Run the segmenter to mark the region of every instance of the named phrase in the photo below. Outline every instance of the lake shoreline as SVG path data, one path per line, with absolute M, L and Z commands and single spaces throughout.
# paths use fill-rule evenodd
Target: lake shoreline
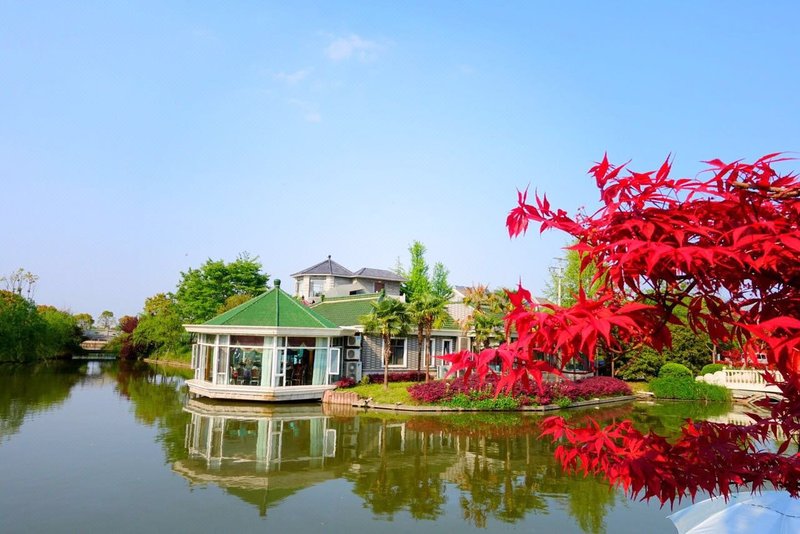
M 477 412 L 525 412 L 542 413 L 565 409 L 580 408 L 640 400 L 644 400 L 643 396 L 633 395 L 599 398 L 575 402 L 565 407 L 555 404 L 532 406 L 525 406 L 509 410 L 490 410 L 478 408 L 470 408 L 439 406 L 422 406 L 402 404 L 371 403 L 369 399 L 362 399 L 351 393 L 333 390 L 325 392 L 322 400 L 322 404 L 351 406 L 355 408 L 371 409 L 385 411 L 432 414 L 442 413 Z

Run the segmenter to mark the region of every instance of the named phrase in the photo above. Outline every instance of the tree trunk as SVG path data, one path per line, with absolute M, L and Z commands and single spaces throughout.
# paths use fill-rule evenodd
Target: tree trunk
M 385 336 L 383 340 L 384 344 L 383 352 L 384 364 L 384 390 L 388 390 L 388 369 L 389 361 L 391 353 L 391 336 Z
M 426 328 L 425 333 L 424 342 L 426 358 L 425 359 L 426 364 L 425 375 L 425 382 L 427 383 L 429 380 L 430 368 L 430 364 L 432 359 L 432 355 L 430 353 L 430 341 L 431 335 L 430 330 Z
M 421 365 L 424 355 L 423 351 L 423 347 L 424 333 L 422 323 L 418 327 L 418 352 L 417 373 L 419 374 L 421 370 Z

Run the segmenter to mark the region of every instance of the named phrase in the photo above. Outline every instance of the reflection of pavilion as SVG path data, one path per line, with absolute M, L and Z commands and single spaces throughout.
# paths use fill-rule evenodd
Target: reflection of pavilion
M 212 483 L 249 502 L 258 505 L 263 515 L 271 504 L 303 489 L 338 477 L 332 467 L 343 464 L 337 457 L 338 430 L 329 426 L 330 418 L 322 414 L 320 406 L 225 405 L 202 400 L 190 400 L 185 409 L 191 416 L 191 421 L 187 427 L 185 442 L 189 455 L 188 460 L 175 462 L 172 469 L 193 483 L 202 484 Z
M 477 506 L 491 514 L 502 514 L 507 506 L 528 510 L 542 506 L 537 496 L 526 489 L 526 480 L 537 486 L 547 482 L 553 454 L 534 437 L 488 437 L 471 426 L 461 427 L 465 434 L 453 432 L 433 419 L 410 425 L 410 417 L 382 418 L 326 415 L 319 405 L 227 404 L 204 399 L 190 399 L 185 409 L 191 416 L 184 439 L 189 458 L 174 462 L 172 469 L 194 484 L 212 484 L 259 508 L 262 515 L 285 499 L 302 490 L 331 480 L 344 479 L 351 481 L 353 493 L 364 499 L 365 505 L 381 516 L 406 509 L 415 517 L 432 519 L 443 513 L 446 484 L 454 484 L 464 497 L 462 505 Z
M 311 468 L 323 468 L 327 459 L 336 457 L 337 429 L 327 427 L 330 418 L 323 415 L 318 406 L 294 406 L 277 408 L 222 405 L 196 400 L 190 400 L 186 409 L 192 416 L 186 435 L 186 444 L 191 459 L 205 459 L 207 467 L 212 470 L 245 470 L 257 473 L 279 471 L 288 464 L 295 463 Z

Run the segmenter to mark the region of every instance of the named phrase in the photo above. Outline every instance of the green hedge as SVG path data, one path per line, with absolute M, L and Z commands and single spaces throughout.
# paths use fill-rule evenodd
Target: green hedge
M 671 377 L 662 377 L 652 380 L 649 385 L 650 390 L 657 398 L 668 399 L 691 400 L 722 401 L 730 401 L 731 397 L 731 393 L 727 388 L 702 382 L 698 382 L 688 377 Z
M 725 370 L 725 364 L 708 364 L 703 367 L 699 374 L 700 376 L 708 374 L 712 374 L 721 370 Z
M 693 378 L 693 372 L 687 367 L 678 363 L 665 363 L 659 371 L 659 378 L 675 377 L 678 378 Z

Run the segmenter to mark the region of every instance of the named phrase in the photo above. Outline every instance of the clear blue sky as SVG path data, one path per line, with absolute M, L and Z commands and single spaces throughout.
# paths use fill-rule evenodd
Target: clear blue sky
M 503 223 L 520 187 L 540 190 L 565 209 L 596 206 L 597 195 L 585 171 L 607 151 L 613 162 L 632 160 L 634 169 L 650 170 L 673 152 L 678 174 L 696 174 L 700 160 L 753 158 L 768 152 L 800 150 L 800 46 L 797 38 L 800 9 L 798 2 L 572 2 L 47 2 L 0 1 L 0 274 L 22 267 L 40 276 L 36 302 L 96 315 L 106 308 L 118 315 L 139 313 L 145 297 L 174 289 L 181 272 L 210 258 L 232 260 L 243 250 L 259 256 L 269 275 L 290 282 L 290 274 L 331 256 L 348 268 L 393 268 L 398 257 L 407 263 L 409 243 L 418 239 L 428 247 L 428 260 L 445 262 L 456 284 L 525 285 L 539 293 L 565 237 L 554 233 L 509 241 Z

